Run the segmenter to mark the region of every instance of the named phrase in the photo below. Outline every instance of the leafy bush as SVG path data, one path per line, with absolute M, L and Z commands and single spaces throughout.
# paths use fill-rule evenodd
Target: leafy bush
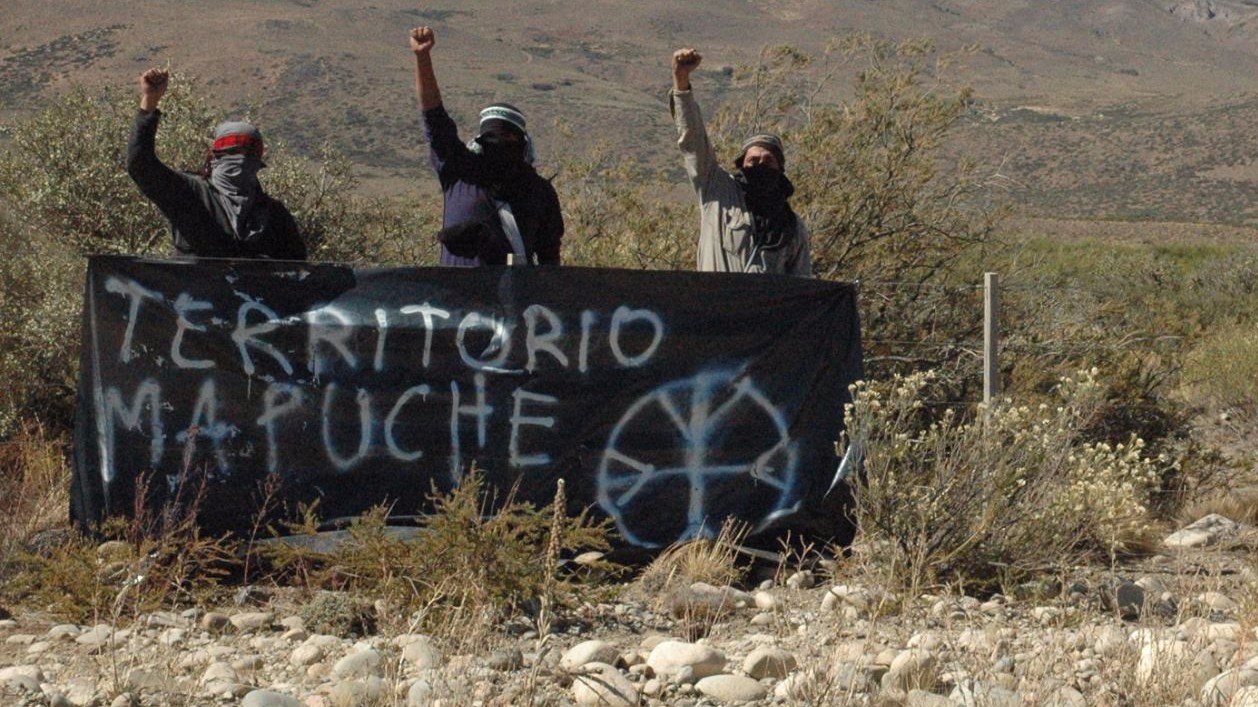
M 0 245 L 8 255 L 0 265 L 0 314 L 7 325 L 0 334 L 0 376 L 11 382 L 0 393 L 0 439 L 15 432 L 23 418 L 36 417 L 47 422 L 54 433 L 68 428 L 72 415 L 85 256 L 93 254 L 170 254 L 168 225 L 125 173 L 125 148 L 136 110 L 135 96 L 117 89 L 94 93 L 77 86 L 35 116 L 12 126 L 8 149 L 0 154 Z M 436 260 L 433 238 L 440 217 L 434 204 L 427 207 L 354 194 L 359 184 L 345 155 L 324 148 L 316 162 L 308 162 L 276 143 L 261 177 L 264 187 L 292 210 L 314 259 L 335 261 L 430 263 Z M 197 172 L 203 166 L 212 129 L 220 118 L 192 79 L 177 76 L 162 106 L 163 117 L 157 140 L 159 156 L 174 168 Z
M 979 584 L 1012 579 L 1086 556 L 1108 557 L 1142 547 L 1151 521 L 1147 508 L 1159 478 L 1138 437 L 1118 445 L 1088 441 L 1084 433 L 1104 403 L 1102 386 L 1093 371 L 1059 382 L 1056 405 L 1023 406 L 1003 404 L 982 411 L 973 420 L 962 420 L 949 409 L 937 419 L 923 411 L 933 376 L 924 373 L 858 386 L 846 416 L 848 435 L 863 449 L 866 467 L 854 484 L 859 527 L 869 541 L 889 543 L 888 563 L 896 568 L 895 577 L 913 590 L 942 581 Z
M 588 266 L 675 270 L 694 268 L 698 217 L 693 205 L 678 203 L 660 187 L 670 182 L 666 175 L 649 169 L 603 143 L 584 154 L 567 157 L 561 164 L 557 184 L 565 219 L 564 257 L 567 264 Z

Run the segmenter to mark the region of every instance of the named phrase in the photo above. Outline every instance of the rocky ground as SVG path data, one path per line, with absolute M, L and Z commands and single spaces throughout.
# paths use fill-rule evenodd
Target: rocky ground
M 0 704 L 30 706 L 244 705 L 248 707 L 334 707 L 360 705 L 796 705 L 1129 705 L 1258 706 L 1258 589 L 1252 530 L 1214 515 L 1168 537 L 1164 554 L 1109 568 L 1084 567 L 984 599 L 938 592 L 903 598 L 884 591 L 844 564 L 777 575 L 748 590 L 696 584 L 663 598 L 626 584 L 617 600 L 586 605 L 539 641 L 536 621 L 516 620 L 484 631 L 485 640 L 469 646 L 468 638 L 373 630 L 373 620 L 312 625 L 311 603 L 335 596 L 303 597 L 284 590 L 243 589 L 232 606 L 146 614 L 118 625 L 57 625 L 35 613 L 0 611 Z

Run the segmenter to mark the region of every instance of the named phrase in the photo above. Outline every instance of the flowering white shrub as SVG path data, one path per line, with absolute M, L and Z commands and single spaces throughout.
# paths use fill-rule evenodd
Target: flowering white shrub
M 901 580 L 915 587 L 943 580 L 989 580 L 1053 566 L 1067 558 L 1087 554 L 1116 554 L 1140 541 L 1149 527 L 1148 501 L 1159 480 L 1154 463 L 1143 454 L 1144 443 L 1136 438 L 1115 446 L 1084 441 L 1082 434 L 1103 402 L 1096 369 L 1059 380 L 1055 405 L 1019 406 L 1006 403 L 980 408 L 972 418 L 963 418 L 950 408 L 935 416 L 925 402 L 935 376 L 926 372 L 879 383 L 860 383 L 853 387 L 854 401 L 846 410 L 847 439 L 863 449 L 864 471 L 853 481 L 860 530 L 869 538 L 893 549 L 889 559 Z

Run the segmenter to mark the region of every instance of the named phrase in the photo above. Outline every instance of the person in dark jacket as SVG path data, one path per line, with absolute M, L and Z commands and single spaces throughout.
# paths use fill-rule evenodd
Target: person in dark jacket
M 143 193 L 156 205 L 169 222 L 176 252 L 181 256 L 305 260 L 307 251 L 293 216 L 282 203 L 266 194 L 257 179 L 257 173 L 263 167 L 264 145 L 261 134 L 256 127 L 244 122 L 224 122 L 217 127 L 204 176 L 177 171 L 164 164 L 155 153 L 155 137 L 161 114 L 158 106 L 169 85 L 169 71 L 151 68 L 141 76 L 141 100 L 127 149 L 127 171 Z
M 416 60 L 416 88 L 432 164 L 437 173 L 444 195 L 443 231 L 439 234 L 441 265 L 466 266 L 507 263 L 507 255 L 515 254 L 517 261 L 558 266 L 564 225 L 558 197 L 552 185 L 533 168 L 534 152 L 524 116 L 516 107 L 501 102 L 487 107 L 480 113 L 479 135 L 467 144 L 460 139 L 455 123 L 444 108 L 430 53 L 436 40 L 430 27 L 412 28 L 409 41 Z

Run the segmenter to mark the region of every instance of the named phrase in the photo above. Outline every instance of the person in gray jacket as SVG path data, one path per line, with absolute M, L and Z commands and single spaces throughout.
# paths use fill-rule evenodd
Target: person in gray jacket
M 754 135 L 746 140 L 734 162 L 734 172 L 720 168 L 692 91 L 690 77 L 703 58 L 695 49 L 678 49 L 672 56 L 673 87 L 670 93 L 670 106 L 679 136 L 678 142 L 689 178 L 699 197 L 701 213 L 698 249 L 698 267 L 699 271 L 784 274 L 805 277 L 812 277 L 808 230 L 788 204 L 794 188 L 784 171 L 785 157 L 780 137 L 769 134 Z

